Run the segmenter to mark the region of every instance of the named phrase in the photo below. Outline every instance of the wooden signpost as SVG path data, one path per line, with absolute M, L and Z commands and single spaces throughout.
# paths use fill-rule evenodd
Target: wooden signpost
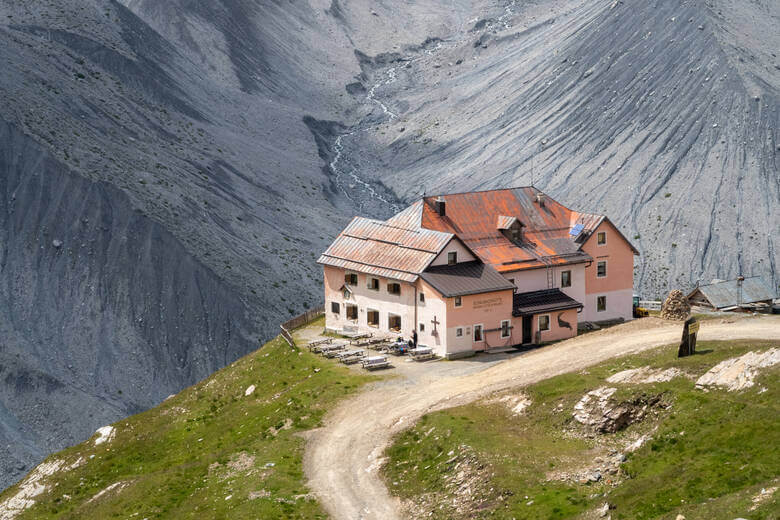
M 695 354 L 696 339 L 699 328 L 699 323 L 695 318 L 691 317 L 687 319 L 684 325 L 681 342 L 678 351 L 678 357 L 683 357 Z

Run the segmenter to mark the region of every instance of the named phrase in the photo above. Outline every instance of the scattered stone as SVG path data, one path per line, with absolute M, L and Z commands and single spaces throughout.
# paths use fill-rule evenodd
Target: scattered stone
M 631 383 L 640 384 L 645 383 L 666 382 L 676 377 L 684 376 L 686 374 L 677 368 L 670 368 L 665 370 L 657 369 L 653 369 L 649 367 L 643 367 L 639 368 L 625 370 L 614 374 L 605 380 L 609 383 Z
M 609 511 L 609 503 L 606 502 L 596 510 L 600 518 L 606 517 Z
M 686 520 L 686 517 L 684 515 L 680 514 L 678 514 L 675 519 L 676 520 Z
M 606 387 L 601 387 L 585 394 L 574 407 L 573 418 L 593 431 L 601 434 L 617 432 L 632 424 L 642 421 L 647 414 L 654 408 L 661 405 L 662 394 L 652 395 L 642 394 L 632 399 L 618 403 L 610 399 L 617 389 Z
M 679 290 L 676 289 L 671 291 L 666 299 L 663 303 L 660 315 L 662 319 L 684 321 L 689 317 L 691 309 L 689 304 L 684 294 Z
M 250 492 L 248 496 L 249 500 L 254 500 L 260 498 L 267 498 L 271 496 L 270 492 L 266 490 L 258 490 L 260 491 L 256 491 Z
M 245 396 L 249 396 L 255 391 L 256 387 L 255 385 L 250 385 L 245 391 Z
M 62 247 L 63 243 L 61 240 L 55 239 L 52 243 L 53 246 L 58 249 Z
M 756 509 L 765 501 L 771 498 L 778 488 L 777 485 L 769 488 L 762 488 L 759 493 L 752 498 L 753 505 L 749 509 L 750 512 Z
M 696 387 L 700 389 L 709 386 L 718 386 L 723 387 L 730 391 L 739 391 L 753 386 L 755 377 L 759 368 L 770 367 L 780 363 L 780 349 L 772 348 L 762 353 L 749 352 L 740 357 L 723 361 L 709 370 L 696 381 Z
M 490 404 L 493 403 L 499 403 L 504 405 L 511 411 L 513 415 L 521 415 L 527 407 L 531 405 L 532 403 L 531 399 L 525 394 L 521 394 L 517 395 L 505 395 L 493 400 L 487 402 Z

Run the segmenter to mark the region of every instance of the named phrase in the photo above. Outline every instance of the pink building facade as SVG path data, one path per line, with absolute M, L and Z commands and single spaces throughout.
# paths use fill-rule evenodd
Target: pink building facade
M 557 341 L 576 335 L 579 322 L 630 319 L 633 278 L 633 257 L 637 252 L 606 217 L 573 212 L 548 198 L 542 201 L 534 187 L 425 198 L 385 222 L 356 217 L 320 258 L 324 273 L 326 328 L 335 331 L 359 331 L 408 339 L 416 330 L 419 344 L 432 347 L 438 356 L 454 358 L 472 355 L 476 352 Z M 534 212 L 544 214 L 536 219 Z

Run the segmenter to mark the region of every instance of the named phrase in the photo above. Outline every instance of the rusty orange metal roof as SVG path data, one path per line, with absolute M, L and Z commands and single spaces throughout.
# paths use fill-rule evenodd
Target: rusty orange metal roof
M 592 260 L 580 247 L 607 217 L 600 215 L 573 211 L 533 187 L 523 187 L 425 197 L 385 221 L 356 217 L 321 256 L 317 263 L 413 282 L 452 239 L 459 240 L 481 260 L 502 273 L 549 266 L 579 263 Z M 510 227 L 515 221 L 523 225 L 523 235 L 521 244 L 512 243 L 501 231 Z M 433 203 L 437 198 L 445 200 L 445 216 L 439 216 Z M 629 242 L 634 254 L 638 253 Z
M 603 220 L 604 216 L 573 211 L 533 187 L 525 187 L 425 197 L 415 211 L 420 213 L 420 225 L 424 228 L 455 234 L 485 262 L 491 264 L 500 272 L 506 272 L 546 266 L 583 262 L 591 258 L 581 250 L 581 240 L 569 233 L 575 225 L 582 224 L 581 238 L 592 232 Z M 521 246 L 513 243 L 501 233 L 500 228 L 507 225 L 512 217 L 523 225 L 523 240 Z M 445 202 L 445 215 L 441 216 L 435 211 L 434 201 L 441 197 Z M 406 218 L 413 216 L 411 211 Z
M 320 257 L 318 263 L 329 265 L 411 282 L 415 281 L 420 273 L 426 268 L 453 237 L 451 233 L 408 226 L 390 222 L 357 217 L 352 221 Z

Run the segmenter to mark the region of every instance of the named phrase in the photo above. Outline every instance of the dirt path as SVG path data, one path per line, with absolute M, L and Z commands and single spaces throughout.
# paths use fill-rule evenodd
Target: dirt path
M 336 519 L 400 519 L 399 501 L 390 495 L 378 473 L 383 453 L 396 433 L 411 425 L 425 413 L 470 402 L 497 390 L 530 384 L 563 373 L 579 370 L 612 357 L 628 354 L 679 341 L 682 326 L 658 319 L 647 318 L 579 337 L 523 354 L 476 372 L 460 375 L 452 371 L 439 378 L 420 378 L 414 381 L 401 377 L 374 387 L 345 402 L 327 416 L 325 426 L 309 434 L 304 463 L 309 485 L 329 513 Z M 699 335 L 700 340 L 745 339 L 780 339 L 780 316 L 762 316 L 754 318 L 738 318 L 733 322 L 703 321 Z

